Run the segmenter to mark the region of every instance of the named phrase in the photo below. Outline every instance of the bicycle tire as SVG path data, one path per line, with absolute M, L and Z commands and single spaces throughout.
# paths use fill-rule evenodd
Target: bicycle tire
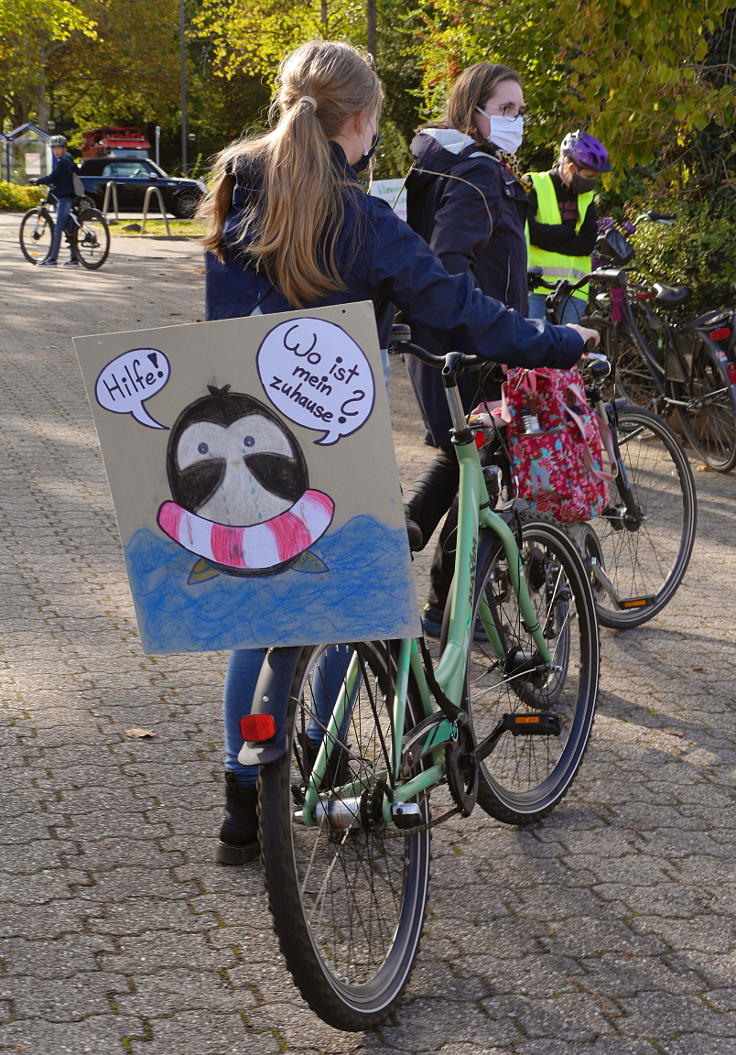
M 92 270 L 100 268 L 105 262 L 109 254 L 110 244 L 110 235 L 107 223 L 103 215 L 99 210 L 86 208 L 79 213 L 79 229 L 75 232 L 74 247 L 81 264 L 87 269 Z
M 648 364 L 644 358 L 634 337 L 627 326 L 620 322 L 608 327 L 605 348 L 606 354 L 611 362 L 614 381 L 614 393 L 616 397 L 625 399 L 631 404 L 647 407 L 654 405 L 660 396 L 660 390 Z M 656 337 L 640 318 L 636 320 L 645 340 L 656 348 Z
M 640 514 L 629 518 L 618 488 L 619 478 L 609 483 L 610 502 L 603 514 L 584 526 L 586 540 L 583 545 L 586 557 L 596 557 L 620 598 L 634 606 L 622 610 L 593 576 L 592 580 L 594 601 L 599 622 L 609 628 L 622 630 L 639 626 L 651 619 L 669 603 L 684 577 L 691 555 L 697 528 L 697 498 L 692 468 L 672 429 L 652 412 L 642 408 L 626 407 L 619 411 L 616 435 L 623 463 Z M 644 606 L 636 607 L 636 599 L 646 599 Z
M 523 512 L 521 552 L 530 595 L 558 671 L 531 670 L 538 652 L 520 614 L 517 597 L 511 586 L 505 552 L 499 540 L 493 536 L 478 564 L 472 625 L 476 626 L 481 599 L 485 597 L 507 655 L 501 662 L 490 644 L 474 637 L 468 659 L 465 695 L 477 742 L 487 737 L 507 715 L 534 716 L 547 711 L 559 723 L 557 735 L 514 735 L 509 731 L 502 733 L 490 755 L 480 763 L 478 803 L 491 816 L 507 824 L 525 825 L 545 817 L 566 796 L 580 767 L 594 722 L 600 666 L 599 638 L 590 583 L 583 560 L 563 529 L 550 517 Z
M 386 830 L 377 815 L 390 754 L 394 692 L 394 664 L 389 643 L 360 643 L 347 646 L 359 656 L 360 673 L 342 742 L 349 749 L 325 775 L 320 790 L 330 795 L 330 808 L 343 811 L 352 827 L 338 828 L 322 817 L 314 827 L 307 827 L 297 816 L 311 767 L 308 756 L 309 731 L 319 707 L 315 700 L 322 688 L 331 646 L 310 646 L 302 651 L 290 690 L 288 718 L 288 745 L 285 755 L 262 768 L 259 786 L 261 850 L 273 923 L 289 971 L 306 1002 L 326 1022 L 339 1029 L 353 1031 L 376 1027 L 390 1012 L 406 984 L 416 956 L 423 927 L 429 875 L 430 835 L 428 829 L 413 833 Z M 428 794 L 418 800 L 423 824 L 429 821 Z M 363 786 L 358 809 L 354 785 Z M 410 702 L 408 718 L 412 725 L 415 717 Z
M 19 231 L 20 248 L 25 258 L 32 264 L 36 264 L 47 257 L 53 241 L 54 229 L 54 221 L 47 209 L 37 207 L 27 211 L 22 218 Z M 30 229 L 33 222 L 33 230 Z
M 670 392 L 675 399 L 689 401 L 706 399 L 712 394 L 718 392 L 720 396 L 691 411 L 681 406 L 677 406 L 677 414 L 687 441 L 700 458 L 711 468 L 720 472 L 730 472 L 736 464 L 736 393 L 727 376 L 719 358 L 717 348 L 701 334 L 693 334 L 695 344 L 693 352 L 689 378 L 686 382 L 669 382 Z

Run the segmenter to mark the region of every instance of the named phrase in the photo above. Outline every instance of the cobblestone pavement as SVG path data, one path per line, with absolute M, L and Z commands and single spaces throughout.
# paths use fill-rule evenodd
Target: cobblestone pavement
M 420 957 L 398 1015 L 376 1034 L 344 1035 L 325 1026 L 301 1002 L 280 959 L 270 927 L 259 867 L 220 869 L 211 862 L 222 802 L 220 703 L 224 666 L 222 654 L 146 657 L 140 649 L 104 471 L 70 338 L 74 335 L 187 321 L 201 317 L 202 268 L 190 242 L 115 239 L 109 263 L 100 273 L 35 271 L 21 259 L 16 240 L 17 217 L 0 214 L 0 319 L 2 522 L 0 541 L 1 808 L 0 830 L 0 1050 L 25 1055 L 269 1055 L 276 1052 L 477 1055 L 725 1055 L 736 1052 L 736 990 L 734 830 L 736 564 L 733 519 L 736 477 L 699 472 L 700 533 L 685 585 L 667 610 L 639 632 L 603 633 L 604 666 L 599 716 L 585 764 L 570 797 L 545 823 L 523 830 L 502 827 L 477 811 L 468 822 L 450 822 L 435 833 L 430 911 Z M 399 366 L 392 387 L 400 468 L 407 480 L 428 454 L 418 443 L 415 411 Z M 123 732 L 136 725 L 156 731 L 153 741 L 132 741 Z

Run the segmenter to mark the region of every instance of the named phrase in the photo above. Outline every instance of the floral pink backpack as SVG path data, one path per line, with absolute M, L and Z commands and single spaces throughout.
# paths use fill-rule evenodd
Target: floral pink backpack
M 498 416 L 507 422 L 507 442 L 517 485 L 517 494 L 541 512 L 549 513 L 561 522 L 586 521 L 599 514 L 608 502 L 608 482 L 617 475 L 609 429 L 592 410 L 586 398 L 583 380 L 577 369 L 560 370 L 551 368 L 526 369 L 518 368 L 508 371 L 502 390 L 502 401 Z

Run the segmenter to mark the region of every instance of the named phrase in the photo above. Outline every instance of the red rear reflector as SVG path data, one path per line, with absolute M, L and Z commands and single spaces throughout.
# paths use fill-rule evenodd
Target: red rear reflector
M 713 330 L 708 333 L 709 338 L 714 341 L 717 341 L 725 339 L 731 336 L 731 330 L 727 327 L 723 327 L 718 329 Z
M 243 740 L 251 742 L 260 742 L 268 740 L 274 736 L 276 731 L 274 717 L 269 714 L 254 714 L 240 718 L 240 729 Z
M 728 379 L 731 384 L 736 384 L 736 363 L 732 362 L 729 362 L 726 368 Z
M 642 300 L 651 299 L 654 295 L 654 291 L 648 291 L 644 292 L 637 293 L 637 299 Z
M 477 449 L 480 450 L 482 449 L 485 443 L 485 431 L 481 429 L 482 430 L 475 431 L 474 436 L 475 444 Z

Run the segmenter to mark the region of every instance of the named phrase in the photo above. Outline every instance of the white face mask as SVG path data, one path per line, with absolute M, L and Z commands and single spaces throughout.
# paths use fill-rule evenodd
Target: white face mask
M 489 115 L 481 107 L 475 108 L 489 120 L 490 128 L 489 134 L 485 138 L 498 148 L 511 154 L 515 154 L 522 142 L 523 136 L 524 119 L 522 115 L 517 116 L 514 120 L 509 120 L 500 115 Z

